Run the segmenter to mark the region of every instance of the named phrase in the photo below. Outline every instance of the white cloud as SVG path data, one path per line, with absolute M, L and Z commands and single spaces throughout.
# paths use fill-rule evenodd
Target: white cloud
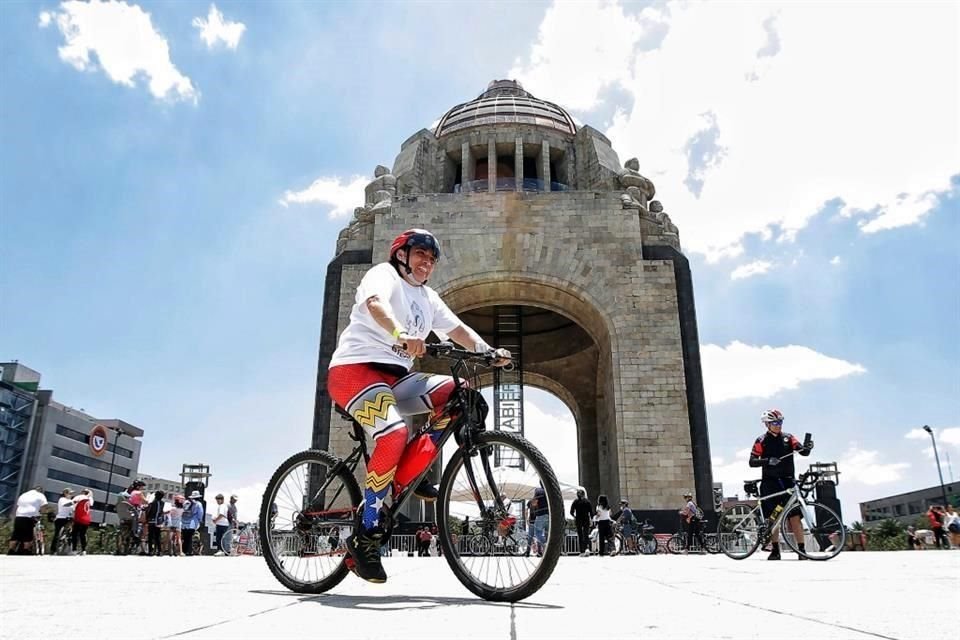
M 960 447 L 960 427 L 949 427 L 951 428 L 946 428 L 939 432 L 938 437 L 939 441 L 950 445 Z
M 921 220 L 929 211 L 935 207 L 938 201 L 938 193 L 933 191 L 921 194 L 903 194 L 897 197 L 880 211 L 879 215 L 870 220 L 858 220 L 858 225 L 864 233 L 873 233 L 883 230 L 914 224 Z
M 625 84 L 629 79 L 636 48 L 651 40 L 659 40 L 663 30 L 664 16 L 661 11 L 647 7 L 637 16 L 628 16 L 617 2 L 605 2 L 590 0 L 589 2 L 559 3 L 548 9 L 540 26 L 538 42 L 533 45 L 527 61 L 517 59 L 507 76 L 521 80 L 525 87 L 536 95 L 571 109 L 588 110 L 601 103 L 599 94 L 606 86 Z M 584 46 L 570 46 L 579 42 Z
M 266 483 L 262 482 L 245 486 L 237 487 L 226 490 L 213 484 L 204 491 L 208 504 L 208 510 L 214 503 L 213 499 L 219 492 L 223 494 L 228 502 L 231 495 L 237 495 L 237 501 L 238 521 L 243 522 L 256 522 L 258 519 L 263 495 L 266 489 Z
M 840 264 L 841 260 L 840 256 L 835 256 L 830 260 L 830 264 L 836 266 Z
M 941 454 L 950 449 L 956 449 L 960 450 L 960 427 L 949 427 L 941 429 L 934 429 L 934 435 L 939 450 Z M 930 442 L 930 435 L 921 428 L 914 428 L 905 434 L 905 439 L 921 440 L 924 444 L 922 451 L 924 456 L 932 460 L 936 457 L 932 444 Z
M 865 234 L 922 221 L 958 171 L 958 104 L 957 9 L 949 3 L 883 5 L 882 10 L 860 4 L 667 3 L 661 12 L 646 8 L 639 16 L 627 16 L 617 0 L 584 8 L 584 3 L 558 3 L 547 11 L 528 58 L 511 71 L 533 93 L 578 111 L 595 108 L 608 87 L 632 97 L 632 104 L 621 105 L 608 133 L 622 157 L 639 156 L 642 171 L 656 182 L 661 200 L 681 230 L 685 247 L 714 259 L 737 253 L 744 235 L 777 227 L 788 240 L 830 200 L 841 198 L 848 212 L 863 212 L 859 226 Z M 667 28 L 666 36 L 650 48 L 650 33 Z M 705 139 L 710 143 L 691 155 L 690 144 Z M 704 114 L 710 114 L 709 136 L 704 137 Z
M 370 179 L 360 176 L 354 176 L 347 181 L 337 177 L 322 177 L 315 180 L 310 186 L 300 191 L 286 191 L 280 201 L 281 205 L 318 203 L 332 207 L 327 215 L 331 218 L 341 218 L 347 216 L 353 212 L 354 208 L 363 204 L 365 199 L 364 190 Z
M 153 27 L 150 15 L 138 6 L 110 0 L 94 0 L 87 2 L 73 0 L 61 3 L 59 11 L 40 13 L 39 27 L 46 27 L 55 22 L 66 43 L 58 49 L 60 58 L 79 71 L 97 71 L 100 67 L 113 82 L 129 87 L 135 87 L 135 78 L 141 74 L 149 78 L 148 87 L 155 98 L 197 102 L 199 95 L 188 77 L 181 74 L 171 61 L 167 40 Z
M 885 463 L 880 461 L 881 456 L 879 451 L 861 449 L 853 442 L 848 449 L 838 458 L 837 467 L 842 473 L 841 480 L 848 483 L 852 482 L 870 486 L 889 483 L 903 479 L 905 471 L 911 466 L 907 462 L 895 462 Z
M 200 30 L 200 35 L 208 49 L 213 49 L 219 42 L 230 49 L 236 50 L 246 27 L 243 23 L 225 20 L 223 14 L 216 8 L 215 4 L 211 4 L 206 21 L 201 17 L 195 17 L 192 22 L 193 26 Z
M 705 392 L 707 401 L 713 403 L 742 398 L 768 398 L 782 391 L 795 389 L 803 382 L 827 379 L 837 379 L 850 375 L 863 373 L 867 370 L 861 365 L 821 354 L 807 347 L 795 345 L 779 347 L 747 345 L 735 340 L 726 347 L 708 344 L 701 347 Z
M 746 448 L 735 453 L 730 461 L 717 455 L 712 458 L 712 471 L 713 481 L 723 483 L 724 497 L 733 496 L 738 496 L 745 499 L 746 497 L 743 493 L 743 481 L 757 477 L 759 473 L 749 468 L 748 463 L 751 448 Z
M 737 267 L 731 274 L 731 279 L 736 280 L 745 279 L 755 275 L 766 273 L 772 266 L 771 262 L 759 260 Z

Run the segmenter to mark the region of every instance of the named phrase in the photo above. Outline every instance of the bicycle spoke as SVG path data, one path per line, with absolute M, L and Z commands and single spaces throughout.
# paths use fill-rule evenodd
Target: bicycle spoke
M 303 452 L 285 463 L 271 481 L 264 498 L 260 537 L 264 545 L 263 552 L 274 575 L 290 588 L 302 592 L 317 592 L 325 590 L 342 579 L 346 572 L 343 562 L 344 553 L 343 540 L 352 533 L 354 509 L 350 502 L 359 502 L 359 490 L 353 477 L 343 474 L 328 475 L 336 459 L 322 452 Z M 324 502 L 325 494 L 341 502 L 340 509 L 333 504 Z M 355 496 L 344 502 L 340 497 L 347 494 Z M 325 482 L 317 486 L 318 478 L 326 478 Z M 345 486 L 351 483 L 350 489 L 344 491 Z
M 503 438 L 503 442 L 489 442 L 480 447 L 476 456 L 465 456 L 458 452 L 445 472 L 441 487 L 440 514 L 445 521 L 441 528 L 450 552 L 445 548 L 445 555 L 458 577 L 469 587 L 482 595 L 495 600 L 500 593 L 519 593 L 541 575 L 544 560 L 551 552 L 550 544 L 556 544 L 558 554 L 563 535 L 551 536 L 549 523 L 556 522 L 562 508 L 562 499 L 557 499 L 551 507 L 545 493 L 541 493 L 541 486 L 554 486 L 555 478 L 543 476 L 539 463 L 530 458 L 523 445 L 513 445 L 513 439 L 503 435 L 486 434 L 491 440 Z M 468 517 L 471 530 L 466 534 L 471 540 L 451 539 L 451 533 L 463 537 L 463 523 Z M 511 461 L 511 465 L 494 466 L 493 460 Z

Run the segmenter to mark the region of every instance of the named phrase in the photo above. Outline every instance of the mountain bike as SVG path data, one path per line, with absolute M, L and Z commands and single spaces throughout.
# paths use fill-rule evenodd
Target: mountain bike
M 468 590 L 486 600 L 516 602 L 536 593 L 551 575 L 563 549 L 565 515 L 560 486 L 549 463 L 534 446 L 518 434 L 485 430 L 487 404 L 479 392 L 480 369 L 492 366 L 493 356 L 461 350 L 450 343 L 427 344 L 427 354 L 450 362 L 455 388 L 439 417 L 414 430 L 414 439 L 434 428 L 444 428 L 436 445 L 435 461 L 451 437 L 457 445 L 443 471 L 436 504 L 439 539 L 445 559 L 455 576 Z M 293 455 L 276 470 L 265 489 L 260 515 L 260 538 L 263 555 L 271 572 L 285 587 L 299 593 L 322 593 L 336 586 L 348 575 L 345 547 L 328 544 L 335 528 L 341 541 L 360 527 L 364 496 L 356 479 L 359 464 L 369 458 L 364 429 L 338 406 L 337 411 L 351 423 L 355 447 L 344 460 L 326 451 L 308 450 Z M 537 554 L 500 553 L 494 546 L 457 545 L 457 534 L 466 518 L 482 531 L 502 529 L 516 521 L 510 506 L 525 510 L 540 491 L 547 502 L 546 526 L 536 545 Z M 402 508 L 429 471 L 431 463 L 405 487 L 393 486 L 391 503 L 382 507 L 378 521 L 388 539 Z
M 830 560 L 843 550 L 846 538 L 846 530 L 839 516 L 826 505 L 807 499 L 821 476 L 819 472 L 808 471 L 801 474 L 794 487 L 762 497 L 759 496 L 758 480 L 745 481 L 744 489 L 747 496 L 755 496 L 759 498 L 756 504 L 746 503 L 734 504 L 722 513 L 719 520 L 718 533 L 721 551 L 729 557 L 738 560 L 748 558 L 760 547 L 771 540 L 771 534 L 779 526 L 780 536 L 795 553 L 812 560 Z M 783 495 L 790 496 L 783 508 L 773 521 L 763 516 L 761 502 Z M 797 542 L 789 525 L 789 518 L 799 515 L 805 540 Z M 800 549 L 799 542 L 804 542 L 804 549 Z

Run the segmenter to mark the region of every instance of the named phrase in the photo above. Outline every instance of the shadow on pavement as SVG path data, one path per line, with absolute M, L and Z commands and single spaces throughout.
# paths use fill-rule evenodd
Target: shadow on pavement
M 477 597 L 469 598 L 422 595 L 390 595 L 376 596 L 325 594 L 307 595 L 278 590 L 250 590 L 249 593 L 274 596 L 285 596 L 299 599 L 301 603 L 316 602 L 326 606 L 341 608 L 360 608 L 370 611 L 384 610 L 383 611 L 418 609 L 432 609 L 447 606 L 486 606 L 509 607 L 512 603 L 500 602 L 489 602 Z M 564 606 L 523 601 L 511 605 L 517 608 L 536 610 L 558 610 L 566 608 Z

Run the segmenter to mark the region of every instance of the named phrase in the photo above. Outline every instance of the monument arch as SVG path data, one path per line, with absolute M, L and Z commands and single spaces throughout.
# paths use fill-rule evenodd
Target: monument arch
M 454 311 L 493 345 L 491 316 L 497 308 L 511 307 L 521 320 L 524 384 L 541 387 L 565 401 L 577 421 L 580 482 L 594 496 L 600 493 L 627 498 L 640 512 L 667 517 L 689 488 L 705 508 L 712 504 L 712 477 L 692 282 L 688 261 L 681 251 L 677 229 L 656 199 L 654 184 L 641 174 L 635 158 L 621 164 L 605 135 L 586 125 L 578 127 L 561 107 L 532 96 L 514 81 L 494 81 L 478 98 L 450 109 L 434 130 L 421 130 L 404 142 L 392 168 L 377 166 L 361 207 L 340 234 L 327 274 L 319 356 L 313 446 L 344 453 L 351 445 L 345 429 L 331 428 L 332 406 L 326 392 L 326 370 L 339 333 L 345 327 L 360 278 L 370 266 L 386 259 L 392 237 L 410 227 L 428 228 L 440 238 L 444 255 L 430 282 Z

